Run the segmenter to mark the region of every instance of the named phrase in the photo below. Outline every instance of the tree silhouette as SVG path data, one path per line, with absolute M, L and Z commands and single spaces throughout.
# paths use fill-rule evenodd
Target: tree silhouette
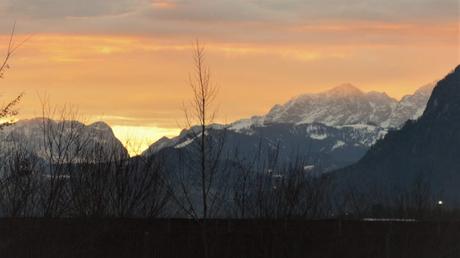
M 14 24 L 10 34 L 6 53 L 0 65 L 0 79 L 4 78 L 5 74 L 10 68 L 9 62 L 11 58 L 19 47 L 23 45 L 27 39 L 19 43 L 15 43 L 14 37 L 15 33 L 15 26 Z M 12 120 L 4 122 L 7 120 L 16 115 L 17 115 L 17 111 L 15 108 L 22 99 L 23 94 L 21 94 L 4 106 L 0 108 L 0 129 L 4 127 L 12 124 Z

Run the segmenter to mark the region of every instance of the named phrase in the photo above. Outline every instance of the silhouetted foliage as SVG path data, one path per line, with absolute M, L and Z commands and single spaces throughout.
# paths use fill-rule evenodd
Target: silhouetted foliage
M 11 31 L 8 43 L 7 50 L 2 62 L 0 62 L 0 79 L 4 78 L 6 73 L 10 68 L 9 61 L 16 51 L 25 41 L 23 41 L 17 44 L 14 40 L 15 38 L 15 24 Z M 14 122 L 10 119 L 18 114 L 16 109 L 15 109 L 18 104 L 22 98 L 23 94 L 21 94 L 8 103 L 3 107 L 0 107 L 0 130 L 4 127 L 12 124 Z

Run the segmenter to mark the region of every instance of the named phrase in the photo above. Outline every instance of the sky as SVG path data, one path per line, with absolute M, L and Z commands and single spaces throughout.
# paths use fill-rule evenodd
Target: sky
M 16 41 L 31 37 L 18 51 L 10 62 L 11 68 L 0 84 L 0 103 L 5 102 L 16 94 L 24 92 L 25 96 L 20 106 L 20 119 L 41 116 L 40 100 L 45 96 L 50 103 L 59 107 L 66 105 L 75 106 L 88 123 L 102 119 L 112 126 L 116 136 L 124 142 L 129 140 L 136 148 L 130 147 L 131 154 L 137 153 L 162 136 L 175 136 L 184 125 L 183 105 L 192 97 L 188 79 L 193 67 L 192 50 L 194 41 L 198 39 L 206 46 L 206 60 L 211 70 L 213 80 L 220 89 L 216 102 L 218 110 L 217 122 L 231 122 L 238 119 L 266 113 L 274 104 L 282 103 L 297 95 L 325 90 L 343 83 L 351 83 L 365 91 L 383 91 L 396 98 L 413 92 L 419 87 L 441 78 L 460 63 L 460 8 L 457 0 L 224 0 L 0 0 L 0 52 L 5 52 L 11 27 L 16 22 Z

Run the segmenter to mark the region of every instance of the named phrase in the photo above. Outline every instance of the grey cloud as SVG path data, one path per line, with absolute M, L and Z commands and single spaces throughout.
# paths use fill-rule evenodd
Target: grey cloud
M 238 22 L 268 20 L 275 18 L 277 16 L 277 12 L 262 8 L 256 4 L 250 1 L 238 0 L 221 0 L 217 1 L 205 0 L 175 0 L 167 1 L 175 6 L 172 8 L 155 8 L 154 4 L 151 8 L 145 10 L 144 14 L 154 19 L 163 20 L 198 21 L 197 22 L 209 21 L 224 22 Z
M 299 20 L 308 20 L 315 21 L 324 19 L 347 20 L 374 20 L 393 21 L 425 19 L 431 21 L 459 20 L 458 0 L 334 0 L 212 0 L 170 0 L 167 2 L 175 4 L 176 8 L 157 9 L 153 8 L 149 10 L 151 16 L 158 19 L 198 21 L 265 21 L 288 22 Z
M 117 15 L 132 11 L 135 8 L 141 3 L 147 0 L 0 0 L 0 7 L 3 13 L 5 14 L 22 17 L 20 16 L 39 18 L 50 18 L 48 19 L 67 17 L 89 17 L 109 15 Z
M 318 19 L 326 18 L 327 19 L 364 19 L 393 21 L 417 19 L 437 19 L 441 20 L 450 19 L 459 19 L 459 0 L 388 0 L 384 1 L 380 0 L 307 0 L 254 0 L 253 2 L 262 7 L 272 10 L 278 10 L 282 12 L 288 12 L 303 18 Z
M 246 22 L 244 21 L 261 22 L 271 21 L 280 23 L 302 21 L 315 21 L 324 19 L 345 20 L 349 19 L 362 20 L 381 20 L 388 21 L 415 20 L 442 21 L 459 19 L 459 0 L 321 0 L 0 0 L 0 14 L 40 18 L 59 18 L 71 16 L 76 17 L 91 17 L 122 14 L 135 11 L 141 16 L 156 20 L 185 21 Z M 155 8 L 154 2 L 171 3 L 175 8 Z
M 308 0 L 156 0 L 173 4 L 168 7 L 152 4 L 155 0 L 0 0 L 0 10 L 8 8 L 7 16 L 0 14 L 5 22 L 0 23 L 0 31 L 8 32 L 13 21 L 18 19 L 18 27 L 21 32 L 39 33 L 46 32 L 123 34 L 152 36 L 160 38 L 177 38 L 187 40 L 199 37 L 206 40 L 232 42 L 292 42 L 313 44 L 323 42 L 335 44 L 362 42 L 389 44 L 421 40 L 420 36 L 410 37 L 400 34 L 389 35 L 377 29 L 351 34 L 346 31 L 310 31 L 303 33 L 291 29 L 297 26 L 307 25 L 313 27 L 320 25 L 322 21 L 329 21 L 340 24 L 341 21 L 354 20 L 370 21 L 377 20 L 392 22 L 423 22 L 415 26 L 423 27 L 425 22 L 435 26 L 446 26 L 441 22 L 458 20 L 457 0 L 319 0 L 314 1 Z M 456 35 L 441 39 L 423 38 L 423 42 L 437 40 L 451 41 Z M 82 19 L 64 19 L 69 16 L 86 17 Z M 24 15 L 26 18 L 17 17 L 15 13 Z M 37 19 L 45 17 L 50 19 Z

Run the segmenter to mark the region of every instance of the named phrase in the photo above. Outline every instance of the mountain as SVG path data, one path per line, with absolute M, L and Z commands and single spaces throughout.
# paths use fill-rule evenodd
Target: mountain
M 110 126 L 103 122 L 98 122 L 88 125 L 82 123 L 77 121 L 55 121 L 50 119 L 36 118 L 35 119 L 21 120 L 13 125 L 0 130 L 0 144 L 2 150 L 0 154 L 5 155 L 19 149 L 31 153 L 44 160 L 51 162 L 76 161 L 87 160 L 94 153 L 100 162 L 110 157 L 110 155 L 114 155 L 118 158 L 129 158 L 128 153 L 121 142 L 115 137 Z
M 400 127 L 406 120 L 419 116 L 420 110 L 424 109 L 433 85 L 426 86 L 418 90 L 412 95 L 405 96 L 400 102 L 383 93 L 375 92 L 365 93 L 350 84 L 344 84 L 322 93 L 301 95 L 292 99 L 283 105 L 276 105 L 264 116 L 255 116 L 249 119 L 243 119 L 227 125 L 210 125 L 214 132 L 226 127 L 228 134 L 227 145 L 236 148 L 245 153 L 257 152 L 254 146 L 279 146 L 280 155 L 282 162 L 291 162 L 293 151 L 311 165 L 321 166 L 326 171 L 350 164 L 360 159 L 368 149 L 379 139 L 385 136 L 388 131 Z M 166 148 L 182 149 L 194 141 L 191 131 L 196 130 L 192 128 L 188 130 L 183 130 L 180 135 L 171 139 L 164 137 L 152 145 L 142 155 L 147 156 L 155 154 Z
M 406 120 L 416 118 L 421 115 L 431 94 L 434 84 L 427 85 L 417 90 L 414 94 L 405 96 L 399 101 L 390 97 L 386 93 L 376 92 L 374 91 L 365 93 L 351 84 L 344 84 L 327 91 L 315 94 L 306 94 L 294 98 L 282 105 L 275 105 L 264 117 L 254 117 L 254 124 L 273 123 L 288 123 L 297 124 L 320 123 L 330 126 L 342 126 L 344 125 L 369 124 L 384 128 L 397 128 L 403 125 Z M 246 120 L 241 122 L 248 123 Z
M 384 93 L 370 92 L 372 93 L 365 93 L 350 84 L 344 84 L 322 93 L 301 95 L 289 101 L 283 105 L 277 105 L 271 109 L 264 119 L 265 123 L 290 123 L 297 124 L 320 123 L 330 126 L 337 126 L 359 124 L 369 124 L 380 125 L 389 118 L 397 104 L 396 100 L 388 96 Z
M 429 100 L 426 109 L 421 117 L 417 120 L 408 122 L 399 130 L 389 132 L 387 136 L 372 146 L 362 159 L 355 164 L 333 173 L 341 186 L 345 185 L 355 188 L 360 188 L 364 191 L 369 191 L 377 188 L 392 191 L 396 189 L 409 189 L 413 183 L 420 179 L 429 184 L 434 194 L 443 201 L 449 201 L 449 204 L 459 206 L 460 202 L 460 163 L 458 157 L 460 149 L 460 66 L 459 66 L 443 79 L 437 83 Z M 413 99 L 408 101 L 416 102 L 419 100 Z
M 388 123 L 383 124 L 384 127 L 398 128 L 402 126 L 408 119 L 414 120 L 421 116 L 425 109 L 427 103 L 432 93 L 435 83 L 430 83 L 420 88 L 413 94 L 404 96 L 398 103 L 387 122 Z
M 297 125 L 286 123 L 278 123 L 257 127 L 253 127 L 251 133 L 244 133 L 232 130 L 225 130 L 225 139 L 224 156 L 236 150 L 241 157 L 251 157 L 258 153 L 265 155 L 271 153 L 278 152 L 278 163 L 285 165 L 301 160 L 306 165 L 312 165 L 320 167 L 325 170 L 329 170 L 342 167 L 355 161 L 361 157 L 373 142 L 368 142 L 380 137 L 382 131 L 373 126 L 353 126 L 333 127 L 318 123 Z M 195 133 L 190 132 L 190 130 L 184 130 L 181 135 L 172 139 L 163 138 L 151 146 L 143 155 L 149 156 L 160 152 L 165 149 L 186 150 L 193 150 L 193 145 L 198 143 Z M 212 126 L 208 131 L 208 137 L 215 138 L 224 131 L 223 130 Z

